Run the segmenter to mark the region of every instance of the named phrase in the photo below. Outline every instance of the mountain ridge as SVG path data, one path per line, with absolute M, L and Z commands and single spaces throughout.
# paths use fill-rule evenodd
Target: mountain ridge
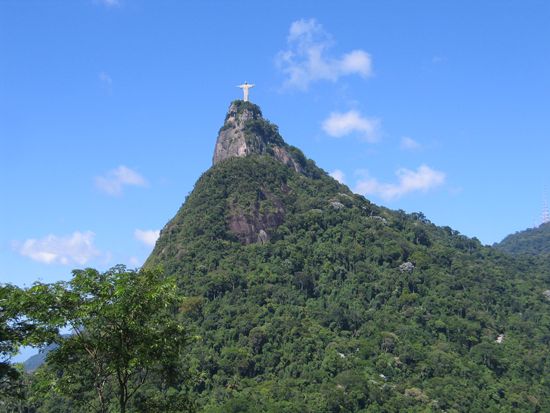
M 496 248 L 502 251 L 513 254 L 523 254 L 536 256 L 537 255 L 550 254 L 550 223 L 543 223 L 537 227 L 526 229 L 507 236 L 500 242 L 493 245 Z
M 546 348 L 550 334 L 550 302 L 543 294 L 550 286 L 549 268 L 534 259 L 513 258 L 451 229 L 432 224 L 422 213 L 409 214 L 381 207 L 352 192 L 302 155 L 301 169 L 279 157 L 272 147 L 290 148 L 268 128 L 260 128 L 272 138 L 256 133 L 249 151 L 229 149 L 199 179 L 177 214 L 166 224 L 145 266 L 162 265 L 167 273 L 177 276 L 188 328 L 199 338 L 182 363 L 201 372 L 202 379 L 192 389 L 203 412 L 412 412 L 435 411 L 460 412 L 541 411 L 550 410 L 550 384 L 542 379 L 550 372 L 550 356 Z M 245 131 L 247 121 L 235 122 L 237 134 L 223 136 L 228 148 L 246 143 Z M 221 127 L 217 142 L 228 128 Z

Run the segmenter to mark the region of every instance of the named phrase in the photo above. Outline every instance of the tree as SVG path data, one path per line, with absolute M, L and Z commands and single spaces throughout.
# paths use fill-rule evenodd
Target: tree
M 48 363 L 59 370 L 58 389 L 72 399 L 83 397 L 82 389 L 93 388 L 95 392 L 94 408 L 101 412 L 107 412 L 111 400 L 115 395 L 121 413 L 125 413 L 129 401 L 146 382 L 148 376 L 164 369 L 172 369 L 174 363 L 178 361 L 188 338 L 181 323 L 176 317 L 180 301 L 174 279 L 165 277 L 160 269 L 127 270 L 124 266 L 117 266 L 102 274 L 95 269 L 75 270 L 71 281 L 48 284 L 37 283 L 27 290 L 22 290 L 16 299 L 26 316 L 36 326 L 42 328 L 70 328 L 72 335 L 57 339 L 60 347 L 49 354 Z
M 12 285 L 2 285 L 0 288 L 0 393 L 5 397 L 11 397 L 20 398 L 22 395 L 22 384 L 21 371 L 9 362 L 12 356 L 16 354 L 20 346 L 26 344 L 40 344 L 51 340 L 54 335 L 54 331 L 49 326 L 39 326 L 35 325 L 28 320 L 21 311 L 18 301 L 15 297 L 19 297 L 22 292 L 19 288 Z
M 18 372 L 10 363 L 10 358 L 17 350 L 18 345 L 21 343 L 23 336 L 23 327 L 10 322 L 13 315 L 9 310 L 7 303 L 12 291 L 17 287 L 7 286 L 2 286 L 0 289 L 0 392 L 3 394 L 11 394 L 19 376 Z

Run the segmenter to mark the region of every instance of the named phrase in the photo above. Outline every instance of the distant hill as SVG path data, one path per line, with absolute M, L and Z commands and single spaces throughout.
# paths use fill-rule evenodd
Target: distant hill
M 30 357 L 25 361 L 23 363 L 23 367 L 26 372 L 31 373 L 35 371 L 38 368 L 44 363 L 49 352 L 56 349 L 59 346 L 55 344 L 51 344 L 40 350 L 37 354 Z
M 545 223 L 535 228 L 531 228 L 526 230 L 517 232 L 506 237 L 499 243 L 495 244 L 494 247 L 502 251 L 513 254 L 541 255 L 550 254 L 550 223 Z
M 198 338 L 190 348 L 184 365 L 201 374 L 192 391 L 202 412 L 322 412 L 550 412 L 550 300 L 544 294 L 550 287 L 550 268 L 533 259 L 510 256 L 448 228 L 435 226 L 421 213 L 408 214 L 375 205 L 330 177 L 301 151 L 285 143 L 276 126 L 264 119 L 259 106 L 238 100 L 231 105 L 215 146 L 214 165 L 202 175 L 181 208 L 163 229 L 146 266 L 162 265 L 168 273 L 178 275 L 188 327 Z

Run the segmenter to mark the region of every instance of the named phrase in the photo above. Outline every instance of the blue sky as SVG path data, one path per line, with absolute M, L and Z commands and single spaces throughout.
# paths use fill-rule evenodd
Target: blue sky
M 506 235 L 539 223 L 545 186 L 550 185 L 548 155 L 550 147 L 550 4 L 545 1 L 299 1 L 258 1 L 46 0 L 0 0 L 0 281 L 26 286 L 39 279 L 47 282 L 69 278 L 71 269 L 89 266 L 105 269 L 118 263 L 139 266 L 150 253 L 158 230 L 175 214 L 201 173 L 209 168 L 217 134 L 231 100 L 241 97 L 236 85 L 246 80 L 256 84 L 250 97 L 279 128 L 286 141 L 300 148 L 320 166 L 376 203 L 410 212 L 421 211 L 436 224 L 448 225 L 489 245 Z

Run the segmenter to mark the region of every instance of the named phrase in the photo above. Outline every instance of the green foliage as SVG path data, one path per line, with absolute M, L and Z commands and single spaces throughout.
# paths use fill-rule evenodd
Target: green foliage
M 550 282 L 549 267 L 541 261 L 511 258 L 447 228 L 434 226 L 420 213 L 409 214 L 377 207 L 330 178 L 309 160 L 307 173 L 298 173 L 266 155 L 226 160 L 203 174 L 178 214 L 166 225 L 146 266 L 163 263 L 168 273 L 177 274 L 180 291 L 189 298 L 186 305 L 192 329 L 202 338 L 190 347 L 190 362 L 203 374 L 193 391 L 203 412 L 461 412 L 550 411 L 550 384 L 545 378 L 549 372 L 550 303 L 541 295 Z M 242 243 L 229 228 L 236 211 L 255 218 L 252 222 L 263 223 L 274 210 L 282 211 L 282 221 L 269 228 L 269 243 Z M 501 344 L 494 342 L 501 333 L 506 337 Z
M 11 310 L 9 305 L 10 297 L 16 287 L 8 286 L 1 286 L 0 289 L 0 393 L 12 396 L 17 393 L 18 381 L 20 377 L 20 373 L 15 367 L 10 364 L 10 359 L 17 351 L 18 347 L 24 339 L 27 329 L 24 323 L 18 323 L 13 321 L 18 315 Z
M 507 236 L 499 243 L 494 245 L 496 248 L 502 251 L 513 254 L 523 254 L 535 256 L 540 255 L 550 255 L 550 223 L 546 223 L 537 227 L 518 232 Z
M 160 269 L 133 271 L 119 265 L 104 273 L 91 269 L 73 271 L 73 277 L 70 281 L 51 284 L 37 283 L 27 290 L 20 290 L 12 296 L 11 308 L 17 308 L 34 327 L 45 329 L 71 328 L 71 335 L 56 337 L 57 348 L 48 354 L 47 363 L 33 377 L 33 395 L 43 395 L 39 411 L 51 411 L 50 403 L 61 411 L 66 408 L 70 411 L 93 411 L 106 412 L 117 406 L 117 411 L 125 412 L 131 399 L 142 391 L 151 394 L 149 405 L 180 405 L 184 402 L 182 390 L 183 376 L 179 373 L 183 349 L 189 339 L 181 322 L 176 319 L 181 301 L 173 278 L 166 278 Z
M 251 146 L 251 150 L 256 153 L 259 152 L 259 148 L 254 148 L 254 146 L 259 140 L 254 138 L 258 136 L 262 138 L 261 141 L 270 145 L 285 145 L 283 140 L 278 131 L 278 127 L 275 125 L 263 119 L 253 119 L 246 122 L 244 133 L 248 145 Z M 273 154 L 268 147 L 267 153 Z
M 10 363 L 10 358 L 17 353 L 19 346 L 26 344 L 33 344 L 38 345 L 52 340 L 56 336 L 55 328 L 48 326 L 40 326 L 36 325 L 26 318 L 19 304 L 19 298 L 22 292 L 19 288 L 11 285 L 2 285 L 0 288 L 0 403 L 4 403 L 9 399 L 20 399 L 24 397 L 24 386 L 23 379 L 20 368 Z
M 249 101 L 239 100 L 232 101 L 230 106 L 235 106 L 235 112 L 229 112 L 226 116 L 226 121 L 230 115 L 239 116 L 245 111 L 252 113 L 254 118 L 259 118 L 263 116 L 262 113 L 261 108 L 257 105 Z
M 25 377 L 30 411 L 45 412 L 102 411 L 112 410 L 148 412 L 177 412 L 198 409 L 204 412 L 370 413 L 379 412 L 550 412 L 550 301 L 543 293 L 550 289 L 550 267 L 546 257 L 511 257 L 447 227 L 436 227 L 421 213 L 410 214 L 378 207 L 334 180 L 296 149 L 283 143 L 276 126 L 262 119 L 259 107 L 248 102 L 235 101 L 235 112 L 251 111 L 245 134 L 281 144 L 296 163 L 290 167 L 264 148 L 255 155 L 224 160 L 203 174 L 177 215 L 165 226 L 144 270 L 131 273 L 120 267 L 103 274 L 93 270 L 77 271 L 71 283 L 39 284 L 24 292 L 14 291 L 21 321 L 44 333 L 68 324 L 75 331 L 34 375 Z M 183 324 L 196 338 L 183 356 L 180 352 L 187 339 Z M 156 266 L 161 264 L 176 279 L 164 278 Z

